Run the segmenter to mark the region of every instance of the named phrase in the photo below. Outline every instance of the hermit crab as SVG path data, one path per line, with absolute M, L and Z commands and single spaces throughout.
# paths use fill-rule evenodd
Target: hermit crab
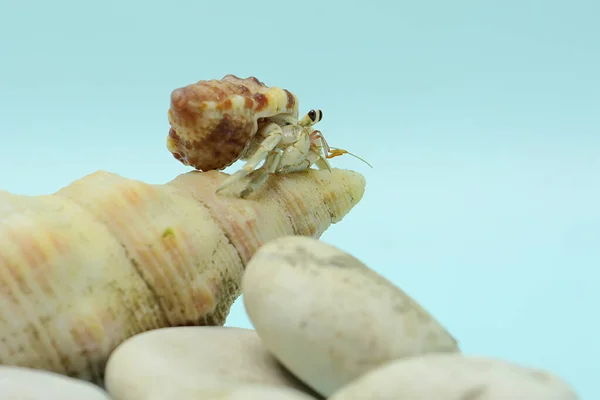
M 242 78 L 229 74 L 220 80 L 205 80 L 174 90 L 171 95 L 171 103 L 168 113 L 170 128 L 167 140 L 167 148 L 177 160 L 200 171 L 221 170 L 241 159 L 246 161 L 245 165 L 222 183 L 217 192 L 248 176 L 249 180 L 240 194 L 242 198 L 247 197 L 264 183 L 271 173 L 286 173 L 305 170 L 314 164 L 320 169 L 331 169 L 328 159 L 344 154 L 352 154 L 345 150 L 330 148 L 321 132 L 312 128 L 324 117 L 321 110 L 311 110 L 299 120 L 298 99 L 291 91 L 277 87 L 269 87 L 254 77 Z

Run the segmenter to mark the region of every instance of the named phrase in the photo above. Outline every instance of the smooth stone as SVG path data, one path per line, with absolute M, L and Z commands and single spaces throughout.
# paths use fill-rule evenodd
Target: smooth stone
M 579 398 L 570 386 L 560 378 L 543 371 L 492 358 L 465 356 L 458 354 L 430 354 L 408 359 L 395 361 L 371 371 L 339 390 L 328 400 L 395 400 L 399 399 L 422 400 L 455 400 L 459 399 L 472 400 L 503 400 L 516 399 L 539 400 L 578 400 Z
M 263 245 L 249 262 L 242 280 L 243 299 L 248 316 L 267 349 L 295 375 L 325 397 L 366 372 L 388 361 L 431 352 L 459 352 L 458 343 L 426 310 L 395 285 L 350 255 L 328 244 L 308 237 L 293 236 L 273 240 Z
M 261 384 L 278 387 L 291 388 L 309 392 L 310 390 L 285 370 L 263 346 L 255 330 L 229 327 L 210 327 L 179 327 L 158 329 L 139 334 L 122 343 L 111 355 L 107 364 L 105 376 L 105 387 L 114 400 L 130 400 L 145 399 L 157 393 L 168 393 L 174 396 L 165 398 L 185 398 L 185 393 L 200 393 L 235 388 L 250 384 Z
M 53 399 L 68 400 L 111 400 L 107 393 L 99 387 L 91 383 L 62 375 L 57 373 L 36 369 L 12 366 L 0 365 L 0 399 L 5 400 L 49 400 Z
M 263 385 L 249 385 L 234 388 L 218 390 L 196 390 L 192 389 L 182 390 L 175 390 L 163 389 L 152 394 L 143 400 L 165 400 L 169 399 L 186 400 L 315 400 L 315 398 L 294 389 L 288 388 Z

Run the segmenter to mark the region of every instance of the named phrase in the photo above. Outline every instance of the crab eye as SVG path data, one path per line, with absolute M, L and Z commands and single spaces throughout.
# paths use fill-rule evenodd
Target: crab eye
M 320 110 L 316 110 L 312 109 L 314 110 L 310 110 L 308 114 L 309 117 L 313 122 L 314 123 L 318 122 L 322 119 L 323 115 L 322 111 Z

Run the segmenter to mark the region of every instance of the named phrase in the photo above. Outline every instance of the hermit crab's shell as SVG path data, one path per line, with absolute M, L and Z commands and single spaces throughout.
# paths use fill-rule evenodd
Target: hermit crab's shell
M 295 95 L 289 91 L 278 87 L 268 87 L 254 77 L 243 79 L 227 74 L 222 80 L 202 81 L 174 90 L 171 95 L 171 104 L 168 115 L 171 127 L 167 141 L 167 147 L 174 157 L 183 163 L 202 171 L 224 169 L 239 159 L 257 131 L 259 122 L 267 118 L 282 114 L 298 117 L 298 101 Z

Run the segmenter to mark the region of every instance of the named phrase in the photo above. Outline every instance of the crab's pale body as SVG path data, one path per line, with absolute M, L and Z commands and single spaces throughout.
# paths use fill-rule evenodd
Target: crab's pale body
M 224 169 L 240 159 L 246 161 L 244 167 L 229 177 L 218 190 L 221 190 L 244 177 L 250 175 L 247 185 L 240 193 L 244 198 L 260 187 L 271 173 L 286 173 L 304 170 L 315 164 L 320 169 L 330 169 L 327 159 L 339 155 L 341 151 L 331 150 L 319 130 L 313 130 L 313 125 L 322 119 L 321 110 L 312 110 L 301 119 L 298 118 L 298 101 L 296 96 L 288 90 L 277 87 L 268 87 L 253 77 L 241 79 L 233 75 L 228 75 L 220 80 L 201 81 L 178 89 L 172 92 L 169 120 L 171 127 L 167 141 L 167 149 L 182 163 L 203 171 Z M 256 168 L 264 160 L 262 167 Z

